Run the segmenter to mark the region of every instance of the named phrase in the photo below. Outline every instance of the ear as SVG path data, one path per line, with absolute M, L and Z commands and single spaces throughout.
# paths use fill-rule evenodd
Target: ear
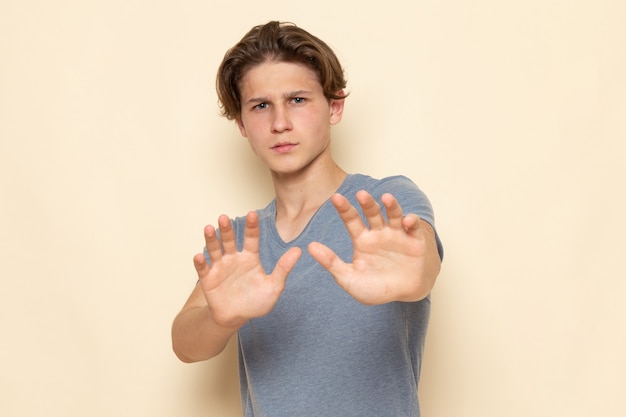
M 345 94 L 343 90 L 337 92 L 338 96 L 344 97 L 340 99 L 330 99 L 330 125 L 336 125 L 341 121 L 343 113 L 344 108 L 345 100 Z
M 245 127 L 241 118 L 241 116 L 240 116 L 235 119 L 235 120 L 242 136 L 247 138 L 247 133 Z

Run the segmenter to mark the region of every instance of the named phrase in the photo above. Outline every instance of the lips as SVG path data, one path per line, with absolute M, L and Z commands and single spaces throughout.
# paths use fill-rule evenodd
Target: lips
M 297 146 L 297 143 L 284 142 L 283 143 L 279 143 L 273 146 L 271 149 L 279 153 L 285 153 L 289 152 Z

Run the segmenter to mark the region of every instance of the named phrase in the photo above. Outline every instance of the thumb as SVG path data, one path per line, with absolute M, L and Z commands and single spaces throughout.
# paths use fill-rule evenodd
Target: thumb
M 348 265 L 344 262 L 328 247 L 318 242 L 313 242 L 308 245 L 308 250 L 311 256 L 323 267 L 327 270 L 337 279 L 347 273 Z
M 279 259 L 271 275 L 273 278 L 285 281 L 287 277 L 297 262 L 300 257 L 302 252 L 300 248 L 294 247 L 284 253 Z

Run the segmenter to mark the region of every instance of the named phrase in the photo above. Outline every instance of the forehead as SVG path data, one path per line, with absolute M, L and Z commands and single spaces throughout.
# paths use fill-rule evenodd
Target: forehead
M 255 66 L 247 71 L 240 82 L 239 87 L 242 98 L 247 97 L 260 95 L 264 96 L 274 94 L 282 94 L 289 91 L 303 90 L 312 91 L 322 91 L 322 87 L 315 72 L 304 65 L 298 63 L 269 61 Z

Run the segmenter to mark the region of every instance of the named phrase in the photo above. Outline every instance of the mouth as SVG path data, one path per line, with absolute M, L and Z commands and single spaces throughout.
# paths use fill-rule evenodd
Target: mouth
M 279 143 L 271 147 L 271 149 L 279 153 L 285 153 L 289 152 L 294 148 L 297 146 L 297 143 L 284 142 L 283 143 Z

